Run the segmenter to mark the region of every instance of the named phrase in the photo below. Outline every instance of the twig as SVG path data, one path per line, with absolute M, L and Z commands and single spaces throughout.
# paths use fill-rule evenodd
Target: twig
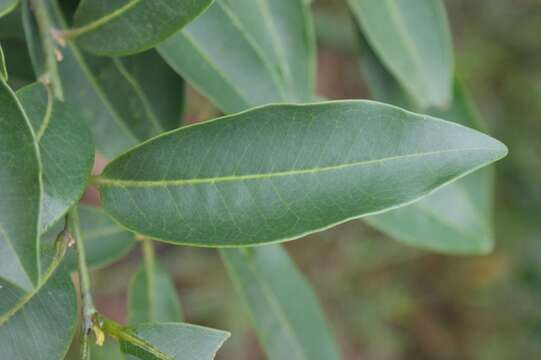
M 43 51 L 45 57 L 46 77 L 50 83 L 54 96 L 62 101 L 64 97 L 57 64 L 58 50 L 53 36 L 58 32 L 52 25 L 51 19 L 47 7 L 47 0 L 28 0 L 34 13 L 39 30 Z
M 83 311 L 83 324 L 81 340 L 81 359 L 84 360 L 90 359 L 90 351 L 88 338 L 93 327 L 94 318 L 97 313 L 92 299 L 89 272 L 87 266 L 85 249 L 82 237 L 81 238 L 78 212 L 76 207 L 73 207 L 69 212 L 69 229 L 75 240 L 77 248 L 78 258 L 79 279 Z

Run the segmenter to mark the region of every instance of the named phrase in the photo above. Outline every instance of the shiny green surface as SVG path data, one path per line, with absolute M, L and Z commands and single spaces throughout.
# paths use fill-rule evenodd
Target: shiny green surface
M 505 156 L 508 151 L 503 144 L 481 133 L 462 126 L 379 103 L 367 101 L 341 101 L 306 105 L 272 105 L 182 128 L 157 137 L 131 150 L 110 163 L 96 182 L 100 188 L 103 207 L 118 221 L 131 230 L 152 238 L 179 244 L 206 246 L 242 246 L 289 240 L 330 227 L 341 222 L 405 205 L 466 174 Z

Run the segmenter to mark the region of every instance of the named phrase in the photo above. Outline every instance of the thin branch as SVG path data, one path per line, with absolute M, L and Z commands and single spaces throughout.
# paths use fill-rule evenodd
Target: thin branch
M 87 267 L 86 258 L 86 254 L 84 245 L 80 230 L 79 219 L 77 208 L 73 207 L 69 212 L 69 229 L 75 240 L 77 246 L 78 260 L 79 278 L 81 295 L 83 312 L 83 324 L 81 340 L 81 359 L 84 360 L 90 359 L 90 351 L 88 338 L 93 327 L 93 321 L 96 314 L 97 313 L 92 299 L 89 271 Z
M 60 100 L 64 99 L 63 91 L 58 71 L 57 60 L 59 52 L 55 44 L 54 35 L 58 32 L 53 26 L 48 9 L 47 2 L 49 0 L 27 0 L 30 1 L 30 6 L 34 13 L 39 30 L 45 61 L 46 72 L 45 77 L 50 84 L 54 95 Z
M 149 319 L 151 321 L 155 321 L 154 295 L 155 289 L 155 251 L 154 246 L 151 240 L 145 238 L 143 241 L 143 256 L 145 273 L 148 290 L 147 293 L 149 309 L 150 310 Z

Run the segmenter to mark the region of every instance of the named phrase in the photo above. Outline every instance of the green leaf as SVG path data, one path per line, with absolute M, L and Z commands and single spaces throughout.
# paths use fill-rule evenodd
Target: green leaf
M 0 0 L 0 18 L 8 14 L 16 8 L 19 3 L 19 0 Z
M 231 334 L 223 331 L 182 323 L 158 323 L 156 324 L 144 324 L 132 327 L 126 327 L 119 330 L 113 329 L 118 335 L 122 352 L 133 355 L 141 359 L 148 360 L 209 360 L 214 359 L 216 353 Z
M 0 165 L 0 229 L 0 276 L 26 290 L 30 290 L 39 280 L 39 239 L 38 235 L 42 188 L 41 169 L 38 147 L 30 123 L 14 93 L 3 80 L 0 80 Z
M 74 335 L 77 321 L 77 306 L 76 293 L 68 273 L 61 266 L 45 283 L 42 287 L 37 290 L 18 311 L 5 322 L 0 325 L 0 346 L 2 357 L 6 359 L 31 360 L 38 358 L 44 360 L 54 360 L 63 359 L 68 349 Z M 4 313 L 4 298 L 12 295 L 8 288 L 1 288 L 0 293 L 0 313 Z
M 413 1 L 375 0 L 348 0 L 353 12 L 369 42 L 384 64 L 421 107 L 437 106 L 444 107 L 450 105 L 454 63 L 451 36 L 444 6 L 441 0 L 417 0 Z
M 303 0 L 218 0 L 197 20 L 158 46 L 159 52 L 173 68 L 191 82 L 193 86 L 210 99 L 222 110 L 227 113 L 241 111 L 253 106 L 282 101 L 307 101 L 313 98 L 313 92 L 315 72 L 315 57 L 313 27 L 308 3 Z
M 320 359 L 324 360 L 339 359 L 338 351 L 325 320 L 322 315 L 322 311 L 313 291 L 281 246 L 271 245 L 242 250 L 232 249 L 225 249 L 221 251 L 222 257 L 237 290 L 244 300 L 258 333 L 259 338 L 266 353 L 271 360 L 291 359 Z
M 33 127 L 40 149 L 43 177 L 43 196 L 41 210 L 41 232 L 45 231 L 67 213 L 68 209 L 80 200 L 83 193 L 94 162 L 94 147 L 92 141 L 92 136 L 84 121 L 80 116 L 77 109 L 73 109 L 67 104 L 53 99 L 53 97 L 42 84 L 35 83 L 17 91 L 17 95 L 22 104 Z
M 178 322 L 182 321 L 182 316 L 180 302 L 172 279 L 165 268 L 158 263 L 154 263 L 153 266 L 147 266 L 143 263 L 132 279 L 130 283 L 128 294 L 128 323 L 133 324 L 163 322 Z
M 128 254 L 133 248 L 136 242 L 134 238 L 134 234 L 121 227 L 116 223 L 101 209 L 89 206 L 81 205 L 78 208 L 80 220 L 81 233 L 85 246 L 87 262 L 88 266 L 93 269 L 104 267 L 113 263 Z M 74 255 L 71 262 L 73 270 L 76 268 L 77 260 Z
M 8 75 L 5 58 L 1 45 L 0 46 L 0 81 L 7 81 L 8 79 Z
M 77 41 L 85 50 L 102 55 L 128 55 L 149 49 L 167 38 L 198 16 L 211 4 L 213 0 L 124 0 L 120 1 L 100 0 L 85 0 L 80 3 L 74 17 L 74 29 L 69 31 L 69 36 L 77 36 Z
M 183 80 L 153 51 L 122 59 L 102 58 L 90 55 L 83 55 L 73 43 L 68 43 L 67 47 L 62 49 L 63 61 L 59 63 L 59 71 L 65 93 L 65 102 L 78 109 L 92 131 L 97 150 L 110 159 L 141 141 L 164 130 L 169 130 L 179 125 L 182 110 Z M 42 75 L 39 45 L 31 14 L 25 4 L 23 14 L 26 35 L 37 75 Z M 58 9 L 54 3 L 51 12 L 57 27 L 63 28 L 64 24 Z M 151 75 L 141 75 L 144 68 L 152 68 Z
M 456 254 L 482 254 L 490 251 L 494 243 L 491 220 L 492 195 L 494 178 L 492 168 L 484 168 L 436 192 L 430 196 L 405 208 L 366 218 L 366 222 L 394 238 L 408 244 L 434 251 Z M 362 52 L 361 63 L 364 77 L 375 99 L 415 109 L 415 105 L 398 83 L 386 70 L 377 58 L 366 41 L 361 37 L 361 46 Z M 482 127 L 478 118 L 477 111 L 459 81 L 455 82 L 453 101 L 449 109 L 445 111 L 429 110 L 433 115 L 477 129 Z
M 492 168 L 484 168 L 436 192 L 430 196 L 410 206 L 365 219 L 368 223 L 400 241 L 419 247 L 439 252 L 455 254 L 484 254 L 492 250 L 494 243 L 491 217 L 494 176 Z M 478 127 L 478 122 L 475 111 L 471 106 L 470 100 L 458 82 L 455 87 L 454 100 L 449 111 L 437 114 L 444 118 L 474 127 Z
M 499 142 L 483 134 L 459 125 L 371 101 L 341 101 L 306 105 L 272 105 L 182 128 L 156 137 L 129 151 L 109 164 L 101 176 L 95 179 L 102 196 L 102 205 L 119 223 L 149 238 L 198 246 L 242 246 L 289 240 L 328 228 L 342 222 L 405 205 L 464 175 L 501 158 L 507 154 L 507 148 Z

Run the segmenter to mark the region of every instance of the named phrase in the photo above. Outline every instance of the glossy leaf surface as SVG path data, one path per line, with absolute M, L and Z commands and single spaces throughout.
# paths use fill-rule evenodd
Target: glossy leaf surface
M 0 0 L 0 18 L 6 15 L 15 9 L 19 2 L 19 0 Z
M 212 329 L 183 323 L 159 323 L 139 325 L 130 328 L 134 338 L 143 341 L 129 341 L 125 339 L 120 339 L 121 348 L 124 353 L 130 354 L 145 360 L 211 360 L 215 358 L 216 353 L 230 335 L 226 332 Z
M 363 32 L 380 59 L 401 84 L 422 108 L 426 108 L 430 106 L 447 106 L 451 100 L 454 63 L 451 36 L 444 6 L 440 0 L 349 0 L 350 6 L 361 27 Z
M 212 0 L 123 0 L 119 1 L 101 0 L 85 0 L 80 3 L 74 18 L 74 25 L 78 43 L 87 50 L 94 53 L 104 55 L 127 55 L 147 50 L 167 38 L 203 12 L 212 2 Z
M 503 144 L 479 132 L 451 123 L 379 103 L 367 101 L 342 101 L 305 105 L 272 105 L 179 129 L 157 137 L 135 148 L 113 161 L 96 180 L 102 194 L 102 206 L 118 221 L 134 231 L 150 238 L 181 244 L 208 246 L 242 246 L 289 240 L 330 227 L 341 222 L 405 205 L 466 174 L 506 155 L 507 149 Z
M 0 276 L 17 285 L 28 290 L 38 283 L 39 275 L 39 240 L 38 235 L 42 188 L 41 175 L 41 168 L 37 143 L 29 121 L 15 95 L 4 81 L 0 79 L 0 165 L 0 239 Z
M 475 172 L 462 179 L 407 207 L 391 211 L 384 214 L 368 217 L 365 221 L 396 239 L 415 246 L 435 251 L 457 254 L 473 254 L 486 253 L 492 249 L 494 241 L 492 233 L 491 214 L 493 183 L 493 171 L 490 167 Z M 394 78 L 385 69 L 365 41 L 361 41 L 362 56 L 361 61 L 364 76 L 375 99 L 412 108 L 416 108 L 414 104 Z M 457 82 L 454 88 L 453 102 L 447 111 L 430 111 L 436 116 L 477 129 L 481 128 L 477 113 L 462 85 Z
M 94 148 L 90 131 L 76 109 L 71 108 L 66 104 L 57 100 L 53 100 L 51 95 L 43 85 L 36 83 L 16 92 L 34 129 L 40 150 L 43 175 L 43 196 L 41 210 L 41 232 L 45 231 L 62 217 L 82 196 L 94 161 Z
M 165 268 L 158 263 L 154 263 L 153 266 L 147 266 L 143 263 L 135 274 L 130 283 L 128 295 L 128 323 L 135 324 L 161 322 L 178 322 L 182 321 L 182 316 L 180 302 L 172 279 Z
M 324 318 L 315 294 L 287 254 L 279 245 L 271 245 L 242 250 L 228 249 L 220 251 L 234 285 L 246 304 L 263 347 L 270 360 L 289 359 L 339 359 L 338 351 Z
M 29 301 L 4 323 L 0 325 L 0 341 L 1 357 L 7 359 L 34 360 L 38 358 L 44 360 L 54 360 L 63 359 L 74 336 L 77 320 L 77 306 L 76 293 L 68 272 L 59 268 Z M 0 289 L 0 307 L 3 307 L 5 297 L 11 296 L 11 292 L 4 294 L 9 289 Z
M 238 0 L 218 0 L 197 20 L 158 46 L 158 50 L 171 66 L 226 113 L 241 111 L 253 106 L 282 101 L 308 101 L 312 99 L 315 73 L 315 55 L 312 22 L 307 1 L 298 0 L 264 0 L 260 1 Z

